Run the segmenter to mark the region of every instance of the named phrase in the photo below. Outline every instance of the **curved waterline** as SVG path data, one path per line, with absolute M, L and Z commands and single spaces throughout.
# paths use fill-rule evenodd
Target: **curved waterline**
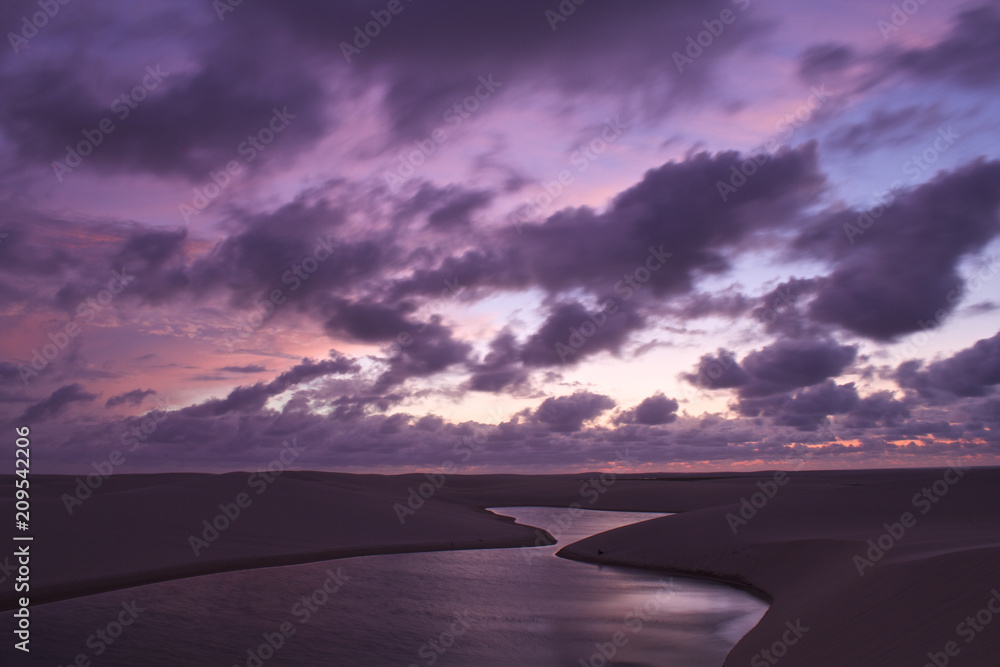
M 571 666 L 600 664 L 599 656 L 613 651 L 616 663 L 635 665 L 672 665 L 718 667 L 733 644 L 763 614 L 764 606 L 752 597 L 728 587 L 624 568 L 594 565 L 557 558 L 553 552 L 570 540 L 662 514 L 580 511 L 553 536 L 564 538 L 553 546 L 367 556 L 308 564 L 216 574 L 131 588 L 33 607 L 33 628 L 41 639 L 33 658 L 69 665 L 79 652 L 95 657 L 87 642 L 97 628 L 113 623 L 126 603 L 143 610 L 99 658 L 101 664 L 143 665 L 268 665 L 430 665 L 506 665 Z M 497 513 L 515 517 L 519 523 L 542 527 L 563 508 L 497 508 Z M 301 603 L 306 595 L 315 609 Z

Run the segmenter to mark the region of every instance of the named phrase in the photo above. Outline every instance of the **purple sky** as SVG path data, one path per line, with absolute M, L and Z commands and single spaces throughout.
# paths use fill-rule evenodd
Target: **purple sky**
M 1000 463 L 1000 99 L 1000 3 L 759 2 L 504 1 L 266 2 L 38 0 L 4 2 L 0 17 L 6 40 L 0 60 L 0 420 L 32 426 L 37 472 L 80 472 L 120 451 L 123 471 L 249 469 L 269 460 L 293 437 L 302 449 L 297 468 L 385 472 L 440 469 L 453 463 L 464 472 L 876 467 Z

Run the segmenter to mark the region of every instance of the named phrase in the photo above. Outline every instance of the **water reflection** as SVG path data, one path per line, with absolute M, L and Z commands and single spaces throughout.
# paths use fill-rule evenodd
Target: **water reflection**
M 657 576 L 653 573 L 569 561 L 553 556 L 558 548 L 585 536 L 659 515 L 590 511 L 572 516 L 551 508 L 506 508 L 494 510 L 529 525 L 547 527 L 560 538 L 558 546 L 374 556 L 212 575 L 133 588 L 32 608 L 32 664 L 71 665 L 81 653 L 95 665 L 212 665 L 258 667 L 278 665 L 421 666 L 538 666 L 665 665 L 718 667 L 735 641 L 759 620 L 767 606 L 743 592 L 707 582 Z M 131 625 L 114 627 L 123 607 L 134 602 L 140 610 Z M 15 651 L 5 642 L 0 657 L 11 657 Z M 552 530 L 554 517 L 562 516 L 563 528 Z

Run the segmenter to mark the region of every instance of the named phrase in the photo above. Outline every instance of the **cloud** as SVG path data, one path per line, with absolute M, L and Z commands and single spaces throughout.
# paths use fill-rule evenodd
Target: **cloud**
M 732 3 L 717 0 L 650 5 L 636 0 L 581 5 L 567 20 L 552 23 L 544 8 L 529 0 L 512 0 L 493 8 L 469 5 L 458 0 L 447 0 L 411 10 L 409 6 L 362 49 L 354 48 L 355 28 L 373 20 L 367 8 L 346 3 L 285 3 L 263 7 L 304 43 L 322 50 L 360 83 L 384 87 L 392 137 L 397 143 L 427 137 L 433 128 L 444 125 L 443 115 L 454 105 L 475 92 L 478 77 L 493 74 L 502 84 L 499 94 L 513 94 L 508 90 L 548 91 L 566 108 L 581 100 L 633 98 L 646 115 L 658 118 L 686 99 L 697 97 L 710 87 L 715 63 L 765 29 L 747 13 L 726 28 L 726 36 L 704 52 L 690 72 L 681 73 L 673 64 L 672 53 L 685 49 L 687 37 L 705 29 L 702 21 L 716 17 Z
M 21 422 L 36 422 L 43 419 L 55 417 L 75 402 L 90 402 L 96 399 L 97 395 L 85 391 L 82 385 L 74 383 L 61 387 L 53 392 L 46 398 L 26 408 L 17 420 Z
M 993 387 L 1000 383 L 1000 332 L 991 338 L 979 340 L 971 347 L 960 351 L 948 358 L 928 364 L 925 369 L 919 360 L 905 362 L 896 369 L 895 377 L 901 387 L 914 390 L 922 397 L 937 400 L 953 400 L 959 397 L 982 397 L 993 391 Z
M 857 57 L 853 48 L 845 44 L 831 43 L 825 43 L 811 46 L 800 56 L 798 73 L 801 79 L 809 83 L 813 83 L 827 75 L 841 72 L 853 64 Z
M 623 413 L 615 420 L 619 423 L 630 423 L 646 425 L 661 425 L 671 423 L 677 420 L 677 410 L 679 405 L 676 400 L 668 398 L 661 392 L 645 399 L 632 409 Z
M 438 373 L 454 365 L 465 362 L 471 350 L 471 345 L 453 338 L 451 329 L 442 324 L 439 316 L 432 316 L 429 321 L 412 330 L 412 334 L 401 342 L 396 353 L 389 358 L 389 368 L 380 376 L 375 385 L 375 391 L 381 392 L 400 384 L 412 377 L 427 377 Z
M 851 411 L 845 423 L 846 428 L 869 429 L 879 425 L 886 426 L 894 426 L 899 424 L 901 420 L 910 416 L 910 409 L 902 402 L 894 398 L 891 392 L 881 391 L 872 394 L 860 400 Z
M 683 378 L 693 385 L 711 389 L 738 388 L 750 382 L 751 377 L 736 360 L 733 353 L 724 349 L 719 349 L 715 355 L 707 354 L 702 356 L 694 373 L 684 374 Z
M 180 413 L 186 416 L 193 417 L 219 416 L 234 412 L 256 412 L 261 411 L 269 398 L 280 394 L 299 384 L 328 375 L 338 375 L 355 373 L 360 369 L 356 362 L 333 352 L 333 358 L 315 362 L 307 358 L 300 363 L 268 383 L 259 382 L 253 385 L 236 387 L 223 399 L 210 399 L 202 403 L 183 408 Z
M 735 319 L 744 314 L 751 307 L 753 300 L 740 293 L 728 293 L 714 294 L 708 292 L 692 293 L 689 297 L 676 301 L 672 301 L 670 305 L 671 314 L 683 321 L 714 316 Z
M 328 331 L 346 334 L 356 340 L 364 342 L 378 342 L 392 340 L 408 334 L 419 326 L 406 319 L 406 313 L 394 308 L 376 303 L 356 303 L 339 300 L 330 303 L 331 312 L 324 325 Z
M 738 388 L 741 397 L 765 396 L 820 383 L 829 378 L 838 376 L 856 357 L 858 347 L 841 345 L 831 341 L 817 340 L 779 340 L 771 345 L 750 353 L 742 360 L 741 366 L 752 379 Z
M 405 398 L 404 394 L 397 393 L 387 394 L 343 394 L 326 401 L 319 399 L 317 403 L 330 406 L 333 410 L 330 416 L 334 420 L 347 422 L 362 421 L 371 415 L 385 412 L 394 405 L 398 404 Z M 302 412 L 308 415 L 308 410 Z
M 935 137 L 936 128 L 947 125 L 948 116 L 942 112 L 938 105 L 927 106 L 914 104 L 897 109 L 875 109 L 864 120 L 840 127 L 830 133 L 823 145 L 833 149 L 845 151 L 854 156 L 862 156 L 876 149 L 894 146 L 925 136 Z
M 752 311 L 752 315 L 755 321 L 763 325 L 765 332 L 785 338 L 818 338 L 824 335 L 824 326 L 811 321 L 806 315 L 804 306 L 815 293 L 817 288 L 817 278 L 802 279 L 793 277 L 777 285 L 774 290 L 761 296 Z
M 544 425 L 554 432 L 565 433 L 580 431 L 584 423 L 597 417 L 605 411 L 614 407 L 616 402 L 609 397 L 585 391 L 581 391 L 568 396 L 551 397 L 542 402 L 532 415 L 533 420 Z
M 168 261 L 177 257 L 183 249 L 189 231 L 185 228 L 171 230 L 157 229 L 147 229 L 137 226 L 124 241 L 121 249 L 114 258 L 117 263 L 123 264 L 127 263 L 131 265 L 140 264 L 145 266 L 145 270 L 161 266 Z
M 122 44 L 117 44 L 116 57 L 102 58 L 107 50 L 100 36 L 83 23 L 63 30 L 63 44 L 77 54 L 75 58 L 20 58 L 16 68 L 4 68 L 0 83 L 7 93 L 0 102 L 0 124 L 21 161 L 49 168 L 52 161 L 66 159 L 68 145 L 77 146 L 86 130 L 94 133 L 105 117 L 113 126 L 79 167 L 117 173 L 139 172 L 167 176 L 183 176 L 194 182 L 207 179 L 211 171 L 223 169 L 229 161 L 238 160 L 244 169 L 255 169 L 276 156 L 293 154 L 310 145 L 328 126 L 323 109 L 329 95 L 293 36 L 246 13 L 242 20 L 228 22 L 206 21 L 196 29 L 188 19 L 168 10 L 171 19 L 158 18 L 162 25 L 174 27 L 159 34 L 166 43 L 186 41 L 183 55 L 176 55 L 161 47 L 153 50 L 164 59 L 150 63 L 148 49 L 136 49 L 143 56 L 137 58 L 130 47 L 129 28 L 139 41 L 145 29 L 129 24 L 133 16 L 120 13 L 106 20 L 124 30 Z M 270 145 L 262 158 L 250 164 L 238 150 L 239 144 L 269 125 L 275 107 L 296 116 L 279 140 Z M 114 105 L 114 98 L 139 86 L 142 96 Z M 275 51 L 285 53 L 286 59 L 274 58 Z M 258 48 L 246 49 L 246 43 L 254 43 Z
M 839 376 L 854 360 L 857 354 L 857 346 L 841 345 L 830 340 L 781 339 L 772 344 L 748 354 L 738 364 L 732 352 L 721 349 L 714 355 L 703 355 L 695 371 L 682 376 L 687 382 L 706 389 L 736 389 L 737 399 L 734 406 L 738 413 L 746 417 L 770 417 L 775 425 L 794 427 L 801 430 L 814 430 L 829 415 L 847 413 L 854 409 L 859 399 L 853 383 L 838 385 L 830 379 Z M 860 421 L 881 406 L 878 398 L 865 404 L 867 412 L 858 416 Z
M 105 406 L 109 408 L 121 405 L 139 406 L 147 396 L 155 395 L 157 392 L 151 389 L 144 390 L 137 389 L 110 397 L 106 402 Z
M 754 417 L 760 415 L 772 417 L 773 423 L 784 426 L 791 426 L 801 430 L 814 430 L 830 415 L 848 413 L 857 405 L 859 399 L 853 383 L 838 385 L 830 379 L 823 383 L 800 390 L 793 395 L 773 395 L 761 397 L 741 396 L 737 405 L 738 410 L 743 416 Z
M 866 47 L 841 42 L 843 25 L 824 25 L 791 53 L 751 48 L 769 30 L 779 39 L 803 25 L 804 15 L 743 12 L 729 0 L 565 3 L 565 22 L 534 1 L 410 3 L 347 61 L 343 50 L 372 18 L 372 7 L 346 2 L 245 3 L 219 22 L 210 3 L 184 2 L 158 8 L 112 0 L 53 19 L 27 53 L 0 52 L 0 201 L 0 340 L 0 411 L 39 417 L 45 461 L 89 463 L 155 390 L 121 386 L 137 372 L 162 395 L 218 387 L 216 397 L 172 410 L 135 462 L 152 470 L 174 461 L 223 470 L 252 464 L 293 433 L 308 448 L 302 465 L 326 468 L 441 466 L 459 439 L 486 433 L 469 466 L 509 470 L 601 468 L 624 442 L 650 462 L 781 460 L 793 446 L 813 445 L 826 462 L 914 460 L 942 453 L 998 454 L 993 338 L 938 362 L 924 356 L 895 370 L 901 391 L 861 395 L 845 374 L 878 384 L 883 344 L 948 321 L 956 331 L 982 331 L 989 305 L 968 272 L 978 255 L 997 242 L 1000 169 L 988 132 L 1000 17 L 995 4 L 961 9 L 952 25 Z M 656 369 L 730 397 L 729 413 L 692 416 L 647 379 L 638 399 L 619 408 L 604 366 L 651 353 L 699 356 L 697 367 Z M 755 156 L 726 148 L 812 84 L 837 91 L 787 148 Z M 51 163 L 111 112 L 110 101 L 148 75 L 147 66 L 169 72 L 63 183 L 54 180 Z M 584 142 L 596 141 L 608 116 L 630 131 L 550 203 L 541 194 Z M 65 351 L 25 391 L 16 369 L 69 320 L 82 327 Z M 269 310 L 255 335 L 255 358 L 219 360 L 212 347 L 252 310 Z M 182 229 L 176 204 L 235 159 L 243 172 Z M 851 207 L 865 176 L 901 170 L 911 179 L 882 210 Z M 389 191 L 385 173 L 439 127 L 448 139 L 401 188 Z M 673 57 L 726 8 L 737 21 L 680 72 Z M 250 163 L 237 147 L 284 107 L 296 118 Z M 114 269 L 137 277 L 91 322 L 76 307 L 104 291 Z M 952 149 L 928 168 L 906 162 L 914 139 L 933 145 L 940 126 Z M 425 414 L 444 398 L 463 416 L 488 403 L 505 413 L 489 424 Z M 300 361 L 302 341 L 311 349 L 350 349 L 355 356 Z M 0 6 L 0 17 L 15 28 L 35 0 Z M 79 420 L 80 406 L 102 394 L 108 408 Z M 766 95 L 754 84 L 761 72 L 775 74 Z M 463 118 L 453 109 L 458 102 L 478 107 Z M 761 162 L 745 183 L 738 167 Z
M 511 332 L 505 330 L 496 336 L 490 343 L 490 349 L 481 363 L 472 364 L 470 369 L 472 373 L 468 387 L 473 391 L 497 392 L 509 387 L 516 387 L 523 384 L 527 379 L 527 373 L 520 363 L 520 351 L 515 337 Z
M 223 237 L 208 252 L 198 256 L 189 269 L 192 290 L 197 296 L 224 291 L 230 294 L 232 304 L 243 307 L 252 305 L 253 300 L 277 289 L 301 307 L 318 299 L 319 293 L 377 273 L 393 245 L 361 239 L 355 242 L 339 241 L 334 237 L 344 224 L 345 210 L 325 199 L 315 203 L 295 201 L 270 212 L 241 216 L 235 231 Z M 312 266 L 312 272 L 305 269 L 304 264 Z
M 672 161 L 646 172 L 641 181 L 615 197 L 605 213 L 598 215 L 587 209 L 567 209 L 551 216 L 543 223 L 522 225 L 514 234 L 525 259 L 535 271 L 537 283 L 553 292 L 581 287 L 600 295 L 618 295 L 623 302 L 647 290 L 657 297 L 690 292 L 696 277 L 720 273 L 730 268 L 726 250 L 744 245 L 753 234 L 791 223 L 824 190 L 825 182 L 817 167 L 816 144 L 810 143 L 797 148 L 780 150 L 769 158 L 743 186 L 723 200 L 719 193 L 718 183 L 729 183 L 733 168 L 748 158 L 734 151 L 713 154 L 699 153 L 679 162 Z M 632 284 L 621 278 L 632 275 Z M 646 283 L 638 280 L 647 273 Z
M 961 260 L 978 252 L 1000 232 L 997 215 L 1000 210 L 1000 162 L 979 160 L 952 172 L 939 174 L 933 180 L 901 193 L 883 209 L 871 210 L 865 219 L 860 211 L 851 210 L 824 216 L 797 238 L 794 248 L 832 262 L 832 272 L 815 280 L 815 298 L 808 307 L 808 315 L 817 322 L 839 325 L 851 332 L 885 342 L 921 329 L 922 322 L 934 327 L 944 321 L 961 299 L 963 283 L 958 271 Z
M 923 80 L 943 80 L 962 84 L 972 88 L 989 88 L 997 85 L 996 73 L 1000 68 L 1000 12 L 995 4 L 986 4 L 962 11 L 956 15 L 952 29 L 942 40 L 930 46 L 908 49 L 899 53 L 892 65 L 902 71 Z
M 434 227 L 450 229 L 459 226 L 468 226 L 471 222 L 471 215 L 483 209 L 490 204 L 493 198 L 492 194 L 483 191 L 469 192 L 453 198 L 432 212 L 428 217 L 428 223 Z
M 576 364 L 587 356 L 603 351 L 618 352 L 630 333 L 641 328 L 645 319 L 628 309 L 609 313 L 602 311 L 591 312 L 578 302 L 566 302 L 554 305 L 541 327 L 527 339 L 521 350 L 521 358 L 526 366 L 541 367 L 565 364 Z

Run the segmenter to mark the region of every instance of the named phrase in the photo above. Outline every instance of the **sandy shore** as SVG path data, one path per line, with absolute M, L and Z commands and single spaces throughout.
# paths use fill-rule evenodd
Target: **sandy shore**
M 796 495 L 785 491 L 825 476 L 811 473 L 795 475 L 748 520 L 740 515 L 742 503 L 706 508 L 606 532 L 561 549 L 560 556 L 579 559 L 689 573 L 743 585 L 759 592 L 772 603 L 763 620 L 730 652 L 725 665 L 842 666 L 992 666 L 1000 663 L 1000 469 L 978 469 L 966 471 L 921 471 L 832 474 L 845 486 Z
M 954 665 L 994 665 L 1000 645 L 1000 537 L 1000 469 L 975 469 L 967 471 L 925 470 L 682 475 L 600 477 L 596 475 L 538 476 L 499 475 L 434 477 L 287 472 L 268 481 L 247 473 L 114 475 L 68 513 L 67 498 L 75 498 L 76 479 L 62 476 L 33 477 L 31 591 L 32 604 L 169 579 L 223 571 L 381 553 L 534 545 L 539 531 L 486 512 L 485 507 L 542 506 L 680 513 L 601 534 L 560 550 L 563 557 L 708 577 L 748 588 L 773 603 L 763 620 L 731 652 L 726 665 L 922 665 L 938 654 Z M 3 515 L 12 516 L 13 479 L 1 479 Z M 14 608 L 14 593 L 4 585 L 0 609 Z

